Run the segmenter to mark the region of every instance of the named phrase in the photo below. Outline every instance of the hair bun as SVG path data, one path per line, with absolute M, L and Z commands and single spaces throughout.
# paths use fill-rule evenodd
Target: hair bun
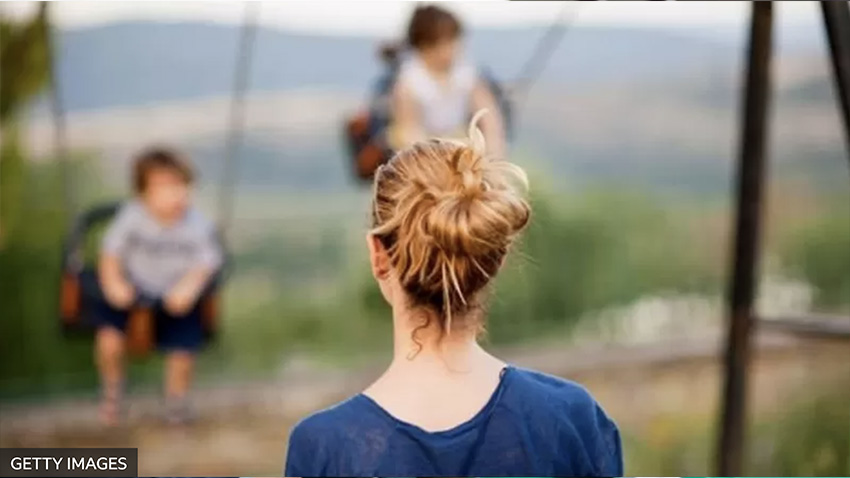
M 496 274 L 516 237 L 529 221 L 530 207 L 523 196 L 528 184 L 526 175 L 521 168 L 506 161 L 487 158 L 485 139 L 477 125 L 486 110 L 476 112 L 470 124 L 468 141 L 434 140 L 418 143 L 400 152 L 380 170 L 375 179 L 374 222 L 373 233 L 382 239 L 401 283 L 417 303 L 428 304 L 443 312 L 449 322 L 453 312 L 460 312 L 470 306 L 470 301 Z

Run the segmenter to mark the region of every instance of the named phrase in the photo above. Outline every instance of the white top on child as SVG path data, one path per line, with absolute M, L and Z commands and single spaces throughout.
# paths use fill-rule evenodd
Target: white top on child
M 472 93 L 478 78 L 477 72 L 473 65 L 464 61 L 455 61 L 445 83 L 440 82 L 431 75 L 418 55 L 413 54 L 403 60 L 398 79 L 409 88 L 420 110 L 422 127 L 428 136 L 448 136 L 464 132 L 470 116 Z
M 170 290 L 186 273 L 197 267 L 207 267 L 215 271 L 222 266 L 223 253 L 216 239 L 214 226 L 195 209 L 189 208 L 183 220 L 171 226 L 164 226 L 151 215 L 140 201 L 132 200 L 124 204 L 103 237 L 102 251 L 119 257 L 128 280 L 146 294 L 158 297 Z

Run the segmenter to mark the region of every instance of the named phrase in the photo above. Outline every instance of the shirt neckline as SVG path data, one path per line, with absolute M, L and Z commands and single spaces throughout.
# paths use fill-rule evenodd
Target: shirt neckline
M 143 200 L 136 198 L 133 200 L 136 206 L 147 221 L 154 225 L 157 229 L 163 232 L 167 232 L 177 230 L 187 223 L 192 205 L 187 207 L 183 214 L 178 220 L 171 224 L 163 224 L 150 210 Z
M 444 430 L 430 431 L 424 429 L 416 425 L 397 418 L 380 405 L 372 398 L 361 392 L 356 397 L 365 403 L 374 410 L 386 420 L 396 427 L 407 429 L 424 436 L 431 437 L 441 437 L 445 438 L 455 436 L 475 427 L 487 416 L 498 403 L 503 393 L 506 388 L 509 377 L 514 371 L 514 367 L 508 364 L 502 368 L 497 386 L 484 406 L 470 418 L 450 428 Z

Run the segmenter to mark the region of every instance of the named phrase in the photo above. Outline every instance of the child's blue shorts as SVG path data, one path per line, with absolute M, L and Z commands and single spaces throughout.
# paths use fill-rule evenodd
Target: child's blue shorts
M 204 343 L 204 335 L 200 310 L 198 305 L 186 315 L 181 317 L 170 316 L 158 303 L 153 309 L 155 324 L 156 343 L 159 350 L 164 352 L 175 351 L 197 352 Z M 94 314 L 95 322 L 98 328 L 103 327 L 112 327 L 121 331 L 125 332 L 129 311 L 116 309 L 103 299 L 98 301 Z

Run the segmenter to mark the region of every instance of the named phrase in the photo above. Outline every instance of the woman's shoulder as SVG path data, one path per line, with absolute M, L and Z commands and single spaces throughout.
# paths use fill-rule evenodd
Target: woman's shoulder
M 557 406 L 567 405 L 571 408 L 593 407 L 598 404 L 589 391 L 583 386 L 573 381 L 538 371 L 519 367 L 512 367 L 514 387 L 514 391 L 525 400 L 534 400 L 541 399 L 547 403 Z
M 554 424 L 559 423 L 566 425 L 563 429 L 576 431 L 580 436 L 586 437 L 600 433 L 607 433 L 618 428 L 615 423 L 588 389 L 573 381 L 529 369 L 515 368 L 512 381 L 510 402 L 525 412 L 537 415 L 537 420 L 544 420 Z
M 616 424 L 603 409 L 599 403 L 585 387 L 573 381 L 532 370 L 518 368 L 514 370 L 513 389 L 515 406 L 520 407 L 524 417 L 534 416 L 530 421 L 550 423 L 553 435 L 549 435 L 548 439 L 568 448 L 579 446 L 585 450 L 588 461 L 585 470 L 581 473 L 597 476 L 622 476 L 622 458 L 620 434 Z
M 363 415 L 361 411 L 358 395 L 326 409 L 314 413 L 303 419 L 294 426 L 290 433 L 285 469 L 283 476 L 325 476 L 335 474 L 328 472 L 328 467 L 334 456 L 339 457 L 357 435 L 355 428 L 359 416 Z
M 291 433 L 292 439 L 298 438 L 303 440 L 312 441 L 319 437 L 326 440 L 348 425 L 363 418 L 363 406 L 359 394 L 325 409 L 313 413 L 304 418 L 294 426 Z

